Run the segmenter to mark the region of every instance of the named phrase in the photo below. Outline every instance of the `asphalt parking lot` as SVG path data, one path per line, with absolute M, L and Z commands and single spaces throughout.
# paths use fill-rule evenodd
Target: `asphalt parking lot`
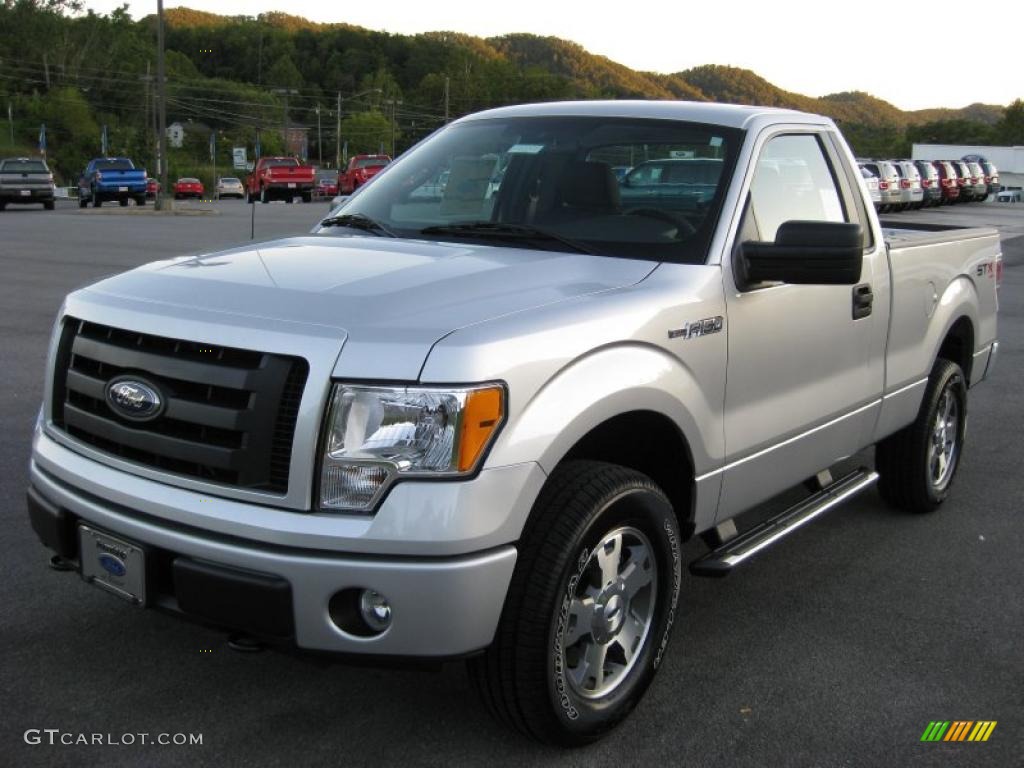
M 41 396 L 45 350 L 53 318 L 66 292 L 108 274 L 166 256 L 209 250 L 249 240 L 251 207 L 224 201 L 210 214 L 171 216 L 59 205 L 56 212 L 10 209 L 0 215 L 0 350 L 4 396 L 0 398 L 0 513 L 4 519 L 0 573 L 3 614 L 0 638 L 0 762 L 7 765 L 416 766 L 634 766 L 660 764 L 695 766 L 1020 766 L 1024 735 L 1024 552 L 1022 447 L 1024 413 L 1024 206 L 987 203 L 884 217 L 1000 227 L 1006 267 L 1001 293 L 999 365 L 992 379 L 971 392 L 968 443 L 953 496 L 938 513 L 920 518 L 893 512 L 872 491 L 826 515 L 725 580 L 684 577 L 675 635 L 658 678 L 633 716 L 602 743 L 574 752 L 557 752 L 523 740 L 489 720 L 458 663 L 438 669 L 386 669 L 345 665 L 279 652 L 240 654 L 227 648 L 225 634 L 152 611 L 139 611 L 67 574 L 47 569 L 48 555 L 30 529 L 24 508 L 30 433 Z M 202 745 L 29 745 L 23 736 L 28 729 L 54 729 L 73 734 L 202 734 Z M 325 204 L 255 206 L 257 239 L 305 233 L 328 208 Z M 987 743 L 928 744 L 918 741 L 932 720 L 995 720 L 999 723 Z M 683 552 L 691 560 L 704 550 L 695 540 Z

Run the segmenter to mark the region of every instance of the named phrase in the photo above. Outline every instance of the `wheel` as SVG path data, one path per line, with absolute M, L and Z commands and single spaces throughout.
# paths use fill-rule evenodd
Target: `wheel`
M 294 200 L 293 196 L 289 195 L 288 194 L 285 198 L 285 202 L 288 204 L 293 204 Z
M 146 204 L 146 198 L 145 196 L 141 196 L 139 197 L 135 197 L 135 202 L 137 206 L 145 206 Z
M 266 187 L 262 187 L 260 191 L 260 199 L 262 204 L 266 204 L 270 203 L 268 191 Z
M 45 210 L 51 210 L 51 211 L 55 209 L 55 201 L 51 200 L 47 200 L 49 201 L 44 201 L 43 205 Z
M 611 729 L 634 708 L 649 685 L 663 657 L 673 623 L 680 582 L 680 542 L 672 506 L 661 490 L 645 475 L 616 465 L 591 461 L 570 461 L 556 468 L 544 486 L 519 545 L 519 556 L 494 641 L 484 654 L 469 661 L 471 675 L 490 711 L 499 719 L 539 741 L 568 746 L 593 742 Z
M 308 203 L 312 202 L 312 194 L 310 193 L 303 193 L 302 196 L 302 202 L 304 203 Z
M 917 418 L 912 424 L 879 443 L 876 449 L 876 468 L 880 475 L 879 490 L 885 500 L 898 508 L 920 513 L 933 511 L 946 499 L 958 468 L 963 448 L 967 417 L 967 392 L 965 376 L 958 364 L 940 358 L 933 367 Z
M 101 199 L 93 188 L 92 195 L 92 204 L 93 208 L 97 208 L 101 207 L 102 203 Z
M 79 197 L 79 205 L 80 209 L 83 209 L 87 207 L 89 200 L 86 198 Z
M 128 205 L 128 199 L 126 198 L 118 198 L 118 203 L 120 207 L 127 207 Z
M 7 202 L 5 201 L 0 201 L 0 211 L 5 211 L 6 209 Z

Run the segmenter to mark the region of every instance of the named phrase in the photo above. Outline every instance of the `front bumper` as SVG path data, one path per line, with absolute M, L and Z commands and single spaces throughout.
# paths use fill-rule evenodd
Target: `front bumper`
M 29 495 L 30 519 L 41 541 L 63 557 L 80 564 L 77 529 L 80 522 L 138 545 L 147 551 L 147 604 L 228 628 L 250 632 L 258 636 L 291 642 L 302 649 L 344 653 L 417 657 L 449 657 L 467 654 L 491 644 L 516 560 L 516 550 L 511 544 L 477 554 L 443 558 L 370 557 L 265 545 L 164 522 L 96 498 L 56 478 L 32 462 Z M 347 633 L 333 622 L 328 608 L 332 597 L 345 588 L 370 588 L 387 597 L 392 609 L 392 624 L 381 635 L 369 637 Z

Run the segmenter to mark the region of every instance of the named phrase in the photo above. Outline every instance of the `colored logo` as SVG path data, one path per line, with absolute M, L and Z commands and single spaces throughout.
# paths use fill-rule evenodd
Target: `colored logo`
M 112 380 L 106 387 L 106 400 L 111 409 L 118 415 L 130 420 L 139 421 L 146 421 L 157 417 L 163 409 L 163 400 L 155 386 L 133 377 L 122 377 Z
M 988 741 L 998 721 L 930 721 L 921 738 L 922 742 L 959 742 L 968 741 L 975 742 Z
M 123 561 L 119 558 L 108 553 L 104 553 L 98 556 L 98 561 L 102 568 L 115 577 L 124 577 L 127 569 Z

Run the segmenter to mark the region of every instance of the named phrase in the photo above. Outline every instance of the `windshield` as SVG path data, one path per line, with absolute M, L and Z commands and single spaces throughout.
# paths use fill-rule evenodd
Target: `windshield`
M 220 182 L 226 184 L 241 184 L 240 179 L 233 177 L 221 177 Z
M 743 132 L 723 127 L 662 120 L 583 117 L 517 117 L 468 121 L 451 126 L 404 155 L 343 207 L 345 216 L 358 215 L 378 223 L 397 236 L 462 242 L 476 238 L 496 246 L 561 248 L 567 240 L 578 244 L 578 250 L 604 255 L 696 263 L 704 262 Z M 529 231 L 540 237 L 531 241 Z
M 37 160 L 8 160 L 0 163 L 0 170 L 5 172 L 24 173 L 48 173 L 48 169 L 44 162 Z
M 121 171 L 134 170 L 134 166 L 131 160 L 127 159 L 109 159 L 107 160 L 100 160 L 96 161 L 95 166 L 96 170 L 102 171 L 109 170 L 119 170 Z
M 298 160 L 293 158 L 281 158 L 283 159 L 269 160 L 264 163 L 265 167 L 294 167 L 299 166 Z
M 360 168 L 381 167 L 386 166 L 390 161 L 386 158 L 374 157 L 372 158 L 365 158 L 356 160 L 355 167 Z

